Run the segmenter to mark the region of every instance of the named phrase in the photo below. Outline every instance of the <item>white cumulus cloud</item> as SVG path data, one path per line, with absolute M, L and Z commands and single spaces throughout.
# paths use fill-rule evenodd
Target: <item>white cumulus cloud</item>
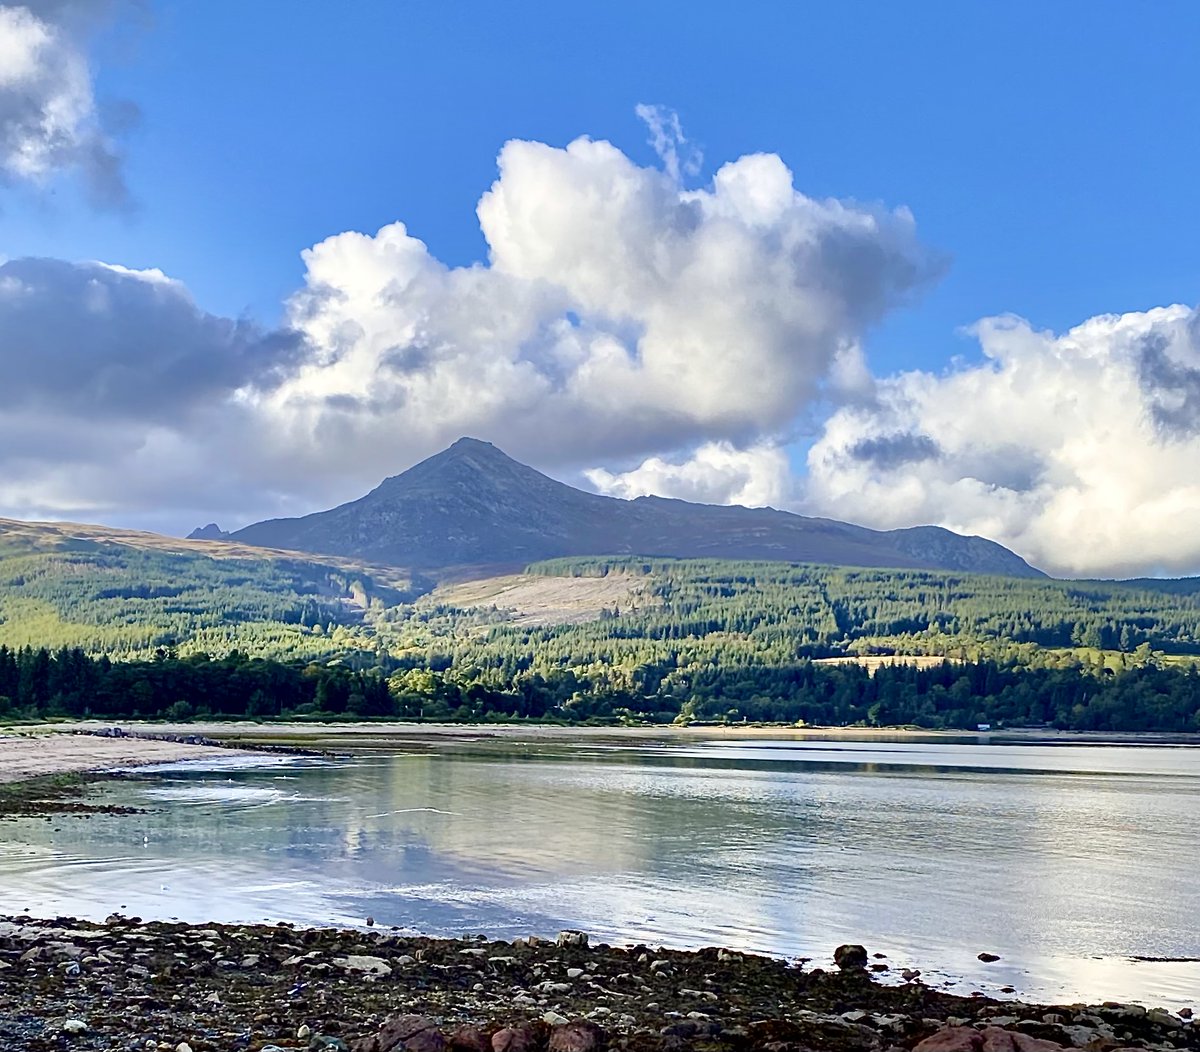
M 877 382 L 874 396 L 833 413 L 809 456 L 808 504 L 877 527 L 931 522 L 997 539 L 1048 570 L 1066 574 L 1133 574 L 1200 570 L 1200 345 L 1200 313 L 1176 305 L 1138 313 L 1095 317 L 1063 334 L 1038 331 L 1017 317 L 989 318 L 975 327 L 985 361 L 944 373 L 910 372 Z
M 84 8 L 96 5 L 59 3 L 32 0 L 27 4 L 0 4 L 0 180 L 44 185 L 56 174 L 65 170 L 81 172 L 95 201 L 105 205 L 122 204 L 126 197 L 119 156 L 114 143 L 101 126 L 87 56 L 81 41 Z
M 934 269 L 918 242 L 911 214 L 804 196 L 779 156 L 749 155 L 722 166 L 707 187 L 684 191 L 670 173 L 637 165 L 610 143 L 581 138 L 562 148 L 527 141 L 508 142 L 499 156 L 499 177 L 478 204 L 478 218 L 490 252 L 486 264 L 448 268 L 400 222 L 369 235 L 345 232 L 306 251 L 306 282 L 289 305 L 289 323 L 311 346 L 307 362 L 259 404 L 291 449 L 303 444 L 308 468 L 341 473 L 350 459 L 372 476 L 467 433 L 487 437 L 543 465 L 593 465 L 716 441 L 745 447 L 786 426 L 823 388 L 838 363 L 852 356 L 864 330 Z
M 769 443 L 761 443 L 746 449 L 738 449 L 727 442 L 710 442 L 702 445 L 680 463 L 657 457 L 648 458 L 631 471 L 616 474 L 601 468 L 587 470 L 586 477 L 602 493 L 628 499 L 646 495 L 664 495 L 700 503 L 733 504 L 749 507 L 786 507 L 794 502 L 796 482 L 785 450 Z
M 581 138 L 563 147 L 513 140 L 500 151 L 498 178 L 477 205 L 489 258 L 472 266 L 447 266 L 400 221 L 371 234 L 339 233 L 304 251 L 305 283 L 286 303 L 286 326 L 277 333 L 204 313 L 180 284 L 158 271 L 46 260 L 11 260 L 0 269 L 0 439 L 0 507 L 23 512 L 103 509 L 111 521 L 127 507 L 139 522 L 148 509 L 194 509 L 203 499 L 232 526 L 270 514 L 311 510 L 350 498 L 468 433 L 494 441 L 513 455 L 570 479 L 586 468 L 634 463 L 670 450 L 698 450 L 694 466 L 660 473 L 661 482 L 708 499 L 770 504 L 781 500 L 782 456 L 768 441 L 823 392 L 842 383 L 865 330 L 935 269 L 918 242 L 911 214 L 804 196 L 778 156 L 754 154 L 725 164 L 704 188 L 685 190 L 670 171 L 637 165 L 612 144 Z

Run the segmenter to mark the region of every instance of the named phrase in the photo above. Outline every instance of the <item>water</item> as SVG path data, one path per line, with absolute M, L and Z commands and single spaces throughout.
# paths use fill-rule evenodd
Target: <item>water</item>
M 0 912 L 103 917 L 115 909 L 147 918 L 359 924 L 372 915 L 378 925 L 445 935 L 482 932 L 500 938 L 580 927 L 598 939 L 689 947 L 715 944 L 827 962 L 834 945 L 851 940 L 887 954 L 892 967 L 920 966 L 927 980 L 964 993 L 1013 985 L 1022 995 L 1047 1001 L 1121 999 L 1181 1008 L 1200 997 L 1200 962 L 1136 961 L 1135 957 L 1200 958 L 1200 751 L 1194 748 L 740 738 L 624 737 L 526 732 L 494 738 L 359 739 L 354 753 L 339 761 L 263 759 L 252 764 L 180 765 L 140 773 L 105 790 L 104 800 L 154 809 L 144 815 L 25 820 L 0 826 Z M 984 950 L 1002 955 L 993 965 L 975 959 Z

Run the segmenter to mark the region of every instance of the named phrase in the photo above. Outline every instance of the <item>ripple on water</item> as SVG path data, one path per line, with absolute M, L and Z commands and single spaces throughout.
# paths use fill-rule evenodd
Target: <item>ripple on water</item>
M 144 795 L 152 799 L 166 800 L 175 803 L 190 803 L 260 804 L 277 803 L 300 799 L 299 794 L 273 788 L 230 783 L 226 784 L 185 784 L 148 788 L 144 790 Z

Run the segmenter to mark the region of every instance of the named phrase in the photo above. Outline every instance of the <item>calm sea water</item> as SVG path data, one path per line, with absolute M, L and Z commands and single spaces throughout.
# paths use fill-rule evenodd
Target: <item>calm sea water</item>
M 812 740 L 627 738 L 532 733 L 527 736 L 359 741 L 355 752 L 336 762 L 267 759 L 249 766 L 176 766 L 143 772 L 104 791 L 106 799 L 153 809 L 144 815 L 15 822 L 0 826 L 0 911 L 102 917 L 115 910 L 150 918 L 360 924 L 371 915 L 379 925 L 446 935 L 481 933 L 501 937 L 582 927 L 596 939 L 689 947 L 712 944 L 825 961 L 839 942 L 856 941 L 963 993 L 1013 984 L 1022 995 L 1045 1000 L 1131 999 L 1177 1008 L 1200 998 L 1200 961 L 1135 961 L 1135 957 L 1200 959 L 1200 750 L 1193 748 Z M 1002 955 L 990 966 L 975 959 L 984 950 Z

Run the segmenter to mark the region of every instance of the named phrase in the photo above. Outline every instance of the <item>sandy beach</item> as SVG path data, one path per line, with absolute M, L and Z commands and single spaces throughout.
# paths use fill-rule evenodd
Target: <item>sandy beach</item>
M 230 756 L 230 749 L 137 738 L 106 738 L 90 735 L 59 733 L 0 734 L 0 783 L 9 783 L 51 775 L 83 773 L 176 761 Z

